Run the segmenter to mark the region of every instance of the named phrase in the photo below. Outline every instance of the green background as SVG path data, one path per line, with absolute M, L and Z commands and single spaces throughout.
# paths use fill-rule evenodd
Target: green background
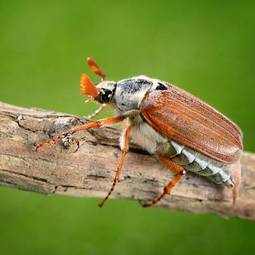
M 140 74 L 144 74 L 174 83 L 198 96 L 233 119 L 243 129 L 245 150 L 255 151 L 254 133 L 255 85 L 255 56 L 254 49 L 255 1 L 176 1 L 26 1 L 4 1 L 0 0 L 0 100 L 9 103 L 29 107 L 33 106 L 82 115 L 86 115 L 95 109 L 95 105 L 84 105 L 84 99 L 79 93 L 79 79 L 81 72 L 88 72 L 97 81 L 85 65 L 86 56 L 93 56 L 106 72 L 109 79 L 117 80 Z M 247 254 L 254 251 L 254 241 L 255 227 L 254 223 L 237 219 L 225 219 L 212 215 L 194 215 L 187 213 L 166 211 L 158 209 L 142 209 L 135 201 L 109 201 L 103 210 L 97 207 L 98 199 L 84 199 L 61 197 L 50 197 L 4 188 L 0 188 L 0 250 L 1 254 L 154 254 Z

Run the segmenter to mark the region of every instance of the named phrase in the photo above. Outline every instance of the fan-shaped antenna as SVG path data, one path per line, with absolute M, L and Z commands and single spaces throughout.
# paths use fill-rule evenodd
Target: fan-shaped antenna
M 91 57 L 88 57 L 87 59 L 87 63 L 89 67 L 94 73 L 100 77 L 102 81 L 104 81 L 106 77 L 106 76 L 101 69 Z

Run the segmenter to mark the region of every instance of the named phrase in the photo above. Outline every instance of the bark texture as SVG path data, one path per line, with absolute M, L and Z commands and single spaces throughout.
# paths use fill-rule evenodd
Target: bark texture
M 119 154 L 118 140 L 120 129 L 109 127 L 89 130 L 80 132 L 74 135 L 75 139 L 79 140 L 80 144 L 78 151 L 76 141 L 71 142 L 70 146 L 66 148 L 61 144 L 51 146 L 34 151 L 33 144 L 42 141 L 71 127 L 85 123 L 85 119 L 73 115 L 32 108 L 28 109 L 0 103 L 0 185 L 46 194 L 58 194 L 62 195 L 103 198 L 110 189 L 115 171 Z M 157 206 L 166 209 L 188 211 L 194 213 L 214 213 L 226 216 L 233 216 L 245 219 L 255 220 L 255 154 L 244 152 L 242 158 L 242 180 L 238 199 L 236 205 L 232 208 L 231 190 L 214 184 L 189 172 L 173 191 L 171 196 L 167 196 Z M 171 177 L 171 173 L 167 170 L 152 156 L 148 155 L 137 147 L 131 139 L 130 151 L 127 156 L 121 179 L 111 197 L 112 198 L 123 198 L 144 201 L 150 200 L 159 194 Z

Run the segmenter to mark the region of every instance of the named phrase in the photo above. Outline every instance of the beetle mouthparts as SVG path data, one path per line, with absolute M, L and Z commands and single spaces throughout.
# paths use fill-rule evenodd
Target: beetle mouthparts
M 95 85 L 90 79 L 88 75 L 84 74 L 81 75 L 80 84 L 81 84 L 81 88 L 80 90 L 83 95 L 90 96 L 94 98 L 99 94 L 99 90 L 97 89 Z

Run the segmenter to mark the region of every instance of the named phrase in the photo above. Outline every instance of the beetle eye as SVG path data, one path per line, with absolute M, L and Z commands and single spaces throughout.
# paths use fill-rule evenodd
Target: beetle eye
M 99 94 L 96 98 L 97 101 L 101 103 L 107 103 L 111 100 L 113 93 L 111 90 L 106 89 L 102 88 Z
M 156 90 L 167 90 L 167 87 L 163 84 L 159 82 L 158 83 L 158 87 L 157 85 Z

